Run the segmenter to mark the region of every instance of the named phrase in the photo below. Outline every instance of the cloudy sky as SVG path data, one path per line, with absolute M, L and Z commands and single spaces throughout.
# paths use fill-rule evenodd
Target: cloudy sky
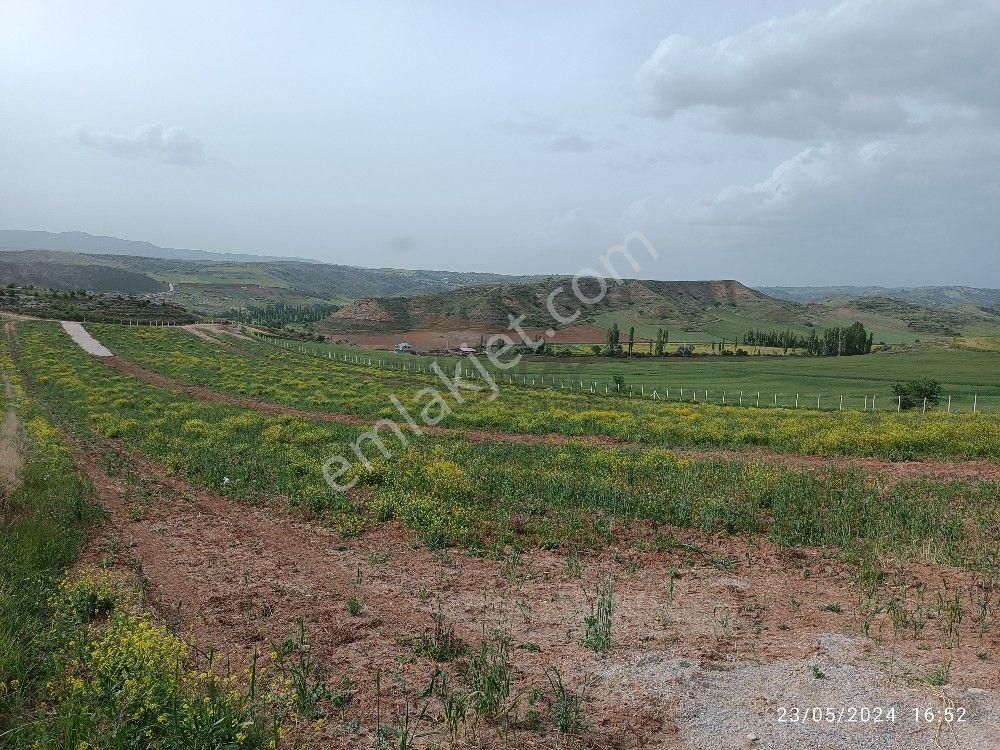
M 453 2 L 142 2 L 4 0 L 0 5 L 0 228 L 79 230 L 177 247 L 309 257 L 348 264 L 532 273 L 572 272 L 588 265 L 631 229 L 644 232 L 661 253 L 638 274 L 654 278 L 737 278 L 755 284 L 1000 284 L 1000 0 L 797 2 Z

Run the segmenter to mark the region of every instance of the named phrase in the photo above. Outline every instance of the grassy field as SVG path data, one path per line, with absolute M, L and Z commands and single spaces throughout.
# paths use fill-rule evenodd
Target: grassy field
M 346 494 L 330 490 L 321 468 L 330 455 L 345 455 L 368 427 L 213 402 L 124 375 L 79 349 L 55 323 L 21 322 L 3 367 L 19 380 L 17 407 L 31 425 L 30 467 L 16 501 L 25 523 L 14 536 L 0 526 L 5 568 L 0 573 L 0 732 L 11 747 L 206 748 L 423 747 L 414 737 L 442 747 L 612 746 L 616 730 L 602 727 L 622 715 L 622 690 L 599 676 L 633 666 L 654 648 L 690 664 L 773 664 L 808 681 L 802 695 L 823 691 L 843 667 L 821 656 L 790 657 L 802 643 L 833 633 L 906 667 L 909 687 L 988 684 L 997 642 L 1000 487 L 995 480 L 902 479 L 860 466 L 798 468 L 767 460 L 678 455 L 662 446 L 767 446 L 775 450 L 898 456 L 999 456 L 1000 431 L 993 415 L 900 415 L 726 408 L 508 387 L 496 402 L 471 397 L 444 423 L 454 428 L 615 437 L 641 444 L 630 448 L 579 440 L 537 442 L 427 433 L 349 470 L 358 483 Z M 232 341 L 242 355 L 175 328 L 87 326 L 120 356 L 193 385 L 307 409 L 376 419 L 393 413 L 387 397 L 409 399 L 436 381 L 425 373 L 340 362 L 252 341 Z M 97 569 L 65 573 L 92 530 L 86 523 L 94 491 L 74 466 L 70 449 L 53 425 L 74 437 L 126 493 L 126 507 L 107 506 L 114 518 Z M 216 647 L 252 658 L 234 669 L 209 655 Z M 207 627 L 214 637 L 207 653 L 187 632 Z M 152 481 L 149 467 L 160 467 L 169 482 Z
M 329 492 L 320 469 L 326 455 L 348 452 L 348 444 L 366 429 L 362 425 L 323 424 L 299 417 L 269 416 L 230 406 L 202 402 L 110 372 L 99 361 L 82 353 L 59 329 L 29 323 L 22 338 L 26 365 L 35 388 L 65 417 L 107 438 L 120 438 L 201 484 L 223 488 L 256 503 L 277 493 L 298 508 L 331 514 L 344 529 L 373 518 L 397 517 L 436 545 L 489 546 L 500 549 L 513 541 L 509 520 L 516 508 L 531 515 L 532 498 L 536 498 L 539 521 L 527 539 L 550 547 L 572 542 L 593 544 L 607 527 L 607 517 L 636 517 L 685 526 L 750 533 L 768 529 L 789 544 L 835 544 L 845 548 L 868 539 L 877 544 L 918 536 L 940 538 L 943 550 L 966 536 L 943 518 L 959 510 L 985 530 L 997 506 L 969 488 L 916 482 L 898 484 L 888 493 L 847 470 L 820 479 L 806 473 L 756 464 L 741 466 L 723 461 L 678 459 L 658 449 L 641 452 L 589 445 L 470 444 L 459 436 L 415 439 L 404 456 L 391 463 L 378 459 L 372 472 L 363 472 L 362 482 L 374 490 L 363 512 Z M 827 503 L 840 503 L 840 513 L 860 513 L 864 516 L 843 522 L 827 515 Z M 945 555 L 966 565 L 979 564 L 957 546 Z M 181 333 L 154 329 L 122 329 L 123 336 Z M 700 442 L 696 432 L 689 438 L 679 434 L 679 443 Z M 639 439 L 638 423 L 628 423 L 629 434 Z M 208 359 L 212 345 L 195 340 Z M 698 414 L 684 406 L 678 416 L 689 418 Z M 530 470 L 533 465 L 550 467 L 544 474 Z M 121 349 L 122 339 L 103 338 Z M 257 364 L 258 371 L 281 366 Z M 968 438 L 983 439 L 977 430 Z
M 732 448 L 763 446 L 779 451 L 827 454 L 875 455 L 896 458 L 924 455 L 962 455 L 987 457 L 1000 455 L 1000 422 L 993 414 L 897 414 L 893 412 L 867 413 L 775 408 L 760 409 L 654 400 L 637 394 L 631 398 L 548 387 L 543 388 L 501 387 L 498 399 L 490 400 L 488 391 L 468 395 L 460 409 L 451 410 L 439 420 L 442 426 L 532 434 L 558 433 L 570 437 L 594 436 L 661 446 L 690 446 Z M 275 347 L 267 342 L 239 342 L 252 354 L 273 360 L 266 367 L 243 356 L 222 350 L 181 330 L 166 328 L 130 328 L 96 325 L 91 328 L 115 352 L 143 366 L 189 383 L 305 409 L 381 417 L 399 416 L 389 398 L 393 396 L 419 411 L 428 407 L 427 387 L 445 387 L 434 374 L 335 361 Z M 451 360 L 448 370 L 467 363 Z
M 876 409 L 893 410 L 896 406 L 891 384 L 917 377 L 940 380 L 945 396 L 952 395 L 954 412 L 971 410 L 974 396 L 979 410 L 1000 411 L 1000 356 L 993 352 L 966 348 L 927 345 L 887 351 L 865 356 L 820 358 L 804 356 L 775 357 L 637 358 L 571 357 L 524 357 L 516 367 L 504 371 L 505 376 L 515 375 L 519 381 L 535 379 L 536 384 L 553 383 L 588 388 L 595 384 L 598 392 L 611 385 L 615 374 L 623 376 L 627 387 L 665 395 L 668 388 L 672 398 L 678 398 L 683 387 L 688 401 L 694 394 L 701 401 L 707 388 L 710 402 L 720 403 L 725 390 L 728 404 L 739 399 L 739 390 L 744 390 L 744 405 L 761 393 L 761 406 L 773 405 L 776 394 L 778 406 L 793 406 L 798 393 L 801 407 L 815 407 L 818 394 L 822 409 L 839 409 L 841 394 L 845 397 L 844 409 L 870 409 L 871 397 L 875 396 Z M 313 342 L 291 342 L 287 345 L 325 357 L 329 354 L 428 368 L 434 357 L 374 352 L 357 347 Z M 485 356 L 479 359 L 489 367 Z

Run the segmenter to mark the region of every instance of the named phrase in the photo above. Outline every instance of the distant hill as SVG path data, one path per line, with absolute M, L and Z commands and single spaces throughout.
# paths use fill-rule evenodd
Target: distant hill
M 792 287 L 780 286 L 778 287 L 758 287 L 760 291 L 777 298 L 804 303 L 817 302 L 835 302 L 852 298 L 879 297 L 897 300 L 927 307 L 947 307 L 959 305 L 972 305 L 978 307 L 1000 307 L 1000 289 L 978 288 L 963 286 L 888 287 L 874 286 L 838 286 Z
M 114 237 L 96 236 L 83 232 L 65 232 L 55 233 L 42 231 L 0 230 L 0 250 L 47 250 L 102 255 L 122 255 L 184 260 L 251 262 L 288 261 L 313 262 L 297 258 L 203 251 L 199 250 L 160 247 L 147 242 L 126 240 Z
M 137 294 L 168 292 L 171 300 L 197 312 L 222 315 L 250 304 L 277 301 L 299 304 L 330 302 L 341 304 L 360 297 L 384 297 L 430 293 L 513 278 L 497 274 L 423 270 L 377 269 L 300 261 L 214 261 L 42 250 L 0 251 L 0 285 L 15 284 L 66 290 L 82 289 L 95 292 Z

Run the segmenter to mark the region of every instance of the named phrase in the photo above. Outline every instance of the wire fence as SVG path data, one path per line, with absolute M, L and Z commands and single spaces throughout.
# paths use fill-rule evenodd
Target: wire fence
M 942 395 L 936 404 L 926 400 L 909 409 L 904 408 L 903 397 L 881 393 L 852 393 L 786 392 L 749 388 L 735 389 L 731 388 L 693 387 L 689 385 L 651 384 L 628 385 L 609 379 L 596 379 L 539 373 L 519 373 L 493 369 L 488 372 L 497 382 L 520 387 L 570 392 L 593 396 L 740 407 L 876 412 L 911 411 L 919 413 L 997 413 L 1000 409 L 1000 397 L 975 393 Z M 277 347 L 322 359 L 370 368 L 435 375 L 434 363 L 424 364 L 422 358 L 388 359 L 356 354 L 323 352 L 313 347 L 269 336 L 247 329 L 255 337 Z M 483 375 L 477 368 L 464 366 L 459 359 L 452 371 L 467 380 L 483 379 Z

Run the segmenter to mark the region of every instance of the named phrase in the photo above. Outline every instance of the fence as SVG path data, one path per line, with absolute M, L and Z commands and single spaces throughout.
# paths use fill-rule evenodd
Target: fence
M 827 411 L 846 411 L 880 412 L 903 411 L 901 398 L 887 394 L 869 393 L 856 394 L 788 393 L 761 390 L 661 385 L 622 385 L 612 381 L 587 379 L 539 373 L 507 373 L 495 369 L 491 374 L 500 382 L 522 387 L 565 391 L 611 398 L 637 398 L 655 401 L 697 403 L 737 407 L 804 409 Z M 312 347 L 265 335 L 251 329 L 244 329 L 257 338 L 275 346 L 309 356 L 372 368 L 434 375 L 434 371 L 418 359 L 385 360 L 370 356 L 343 353 L 335 355 L 329 349 L 325 354 Z M 933 412 L 938 413 L 996 413 L 1000 404 L 1000 397 L 973 395 L 944 395 L 937 405 L 924 401 L 913 410 L 919 413 Z M 457 371 L 463 378 L 471 380 L 483 377 L 477 370 L 461 366 L 460 360 Z

